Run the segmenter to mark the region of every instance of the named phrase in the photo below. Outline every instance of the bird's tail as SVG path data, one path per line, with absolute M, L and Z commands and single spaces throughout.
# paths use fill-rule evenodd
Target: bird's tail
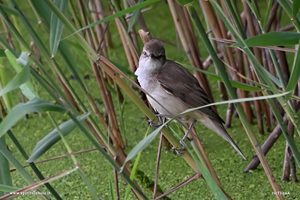
M 214 131 L 224 139 L 229 142 L 232 146 L 242 157 L 242 158 L 246 160 L 245 156 L 243 154 L 239 148 L 227 132 L 223 125 L 219 122 L 213 120 L 211 121 L 215 124 L 215 128 L 218 130 Z

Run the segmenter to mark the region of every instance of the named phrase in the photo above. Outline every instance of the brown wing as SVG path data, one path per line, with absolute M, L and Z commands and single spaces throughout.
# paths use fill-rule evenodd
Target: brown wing
M 198 81 L 189 71 L 179 64 L 173 61 L 167 60 L 167 61 L 160 72 L 157 76 L 157 79 L 163 88 L 175 96 L 179 98 L 191 108 L 203 106 L 211 103 L 207 95 L 203 89 L 199 84 Z M 199 110 L 203 113 L 207 115 L 211 118 L 221 123 L 225 123 L 211 107 L 207 107 Z

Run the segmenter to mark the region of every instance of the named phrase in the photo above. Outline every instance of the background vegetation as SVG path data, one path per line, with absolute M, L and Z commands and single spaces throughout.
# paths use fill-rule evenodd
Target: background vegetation
M 0 2 L 0 12 L 2 19 L 0 80 L 1 84 L 0 97 L 1 112 L 0 135 L 0 199 L 16 198 L 21 199 L 140 199 L 161 198 L 166 195 L 170 199 L 298 199 L 300 188 L 297 179 L 300 158 L 299 151 L 299 74 L 299 13 L 300 3 L 282 0 L 272 1 L 178 1 L 169 0 L 165 2 L 156 0 L 139 1 L 57 0 L 8 0 Z M 147 119 L 157 122 L 155 115 L 147 106 L 145 95 L 134 82 L 136 78 L 133 73 L 138 66 L 138 59 L 143 43 L 151 37 L 161 39 L 165 45 L 167 58 L 183 64 L 195 75 L 213 102 L 227 101 L 215 107 L 220 115 L 226 122 L 227 130 L 248 159 L 243 161 L 232 147 L 211 131 L 198 124 L 193 131 L 201 138 L 202 143 L 192 135 L 193 141 L 181 158 L 171 150 L 171 146 L 180 147 L 179 141 L 185 129 L 172 122 L 164 125 L 155 130 L 149 127 Z M 141 38 L 138 33 L 139 28 L 150 32 L 150 36 L 140 32 Z M 157 155 L 160 161 L 157 166 Z M 165 137 L 160 137 L 161 131 Z

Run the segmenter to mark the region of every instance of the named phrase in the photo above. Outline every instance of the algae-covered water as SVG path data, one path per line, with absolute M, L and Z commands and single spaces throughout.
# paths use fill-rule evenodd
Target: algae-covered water
M 234 199 L 277 199 L 261 166 L 257 169 L 246 174 L 243 171 L 254 155 L 254 151 L 238 118 L 234 118 L 228 132 L 238 145 L 246 157 L 245 162 L 228 143 L 202 125 L 197 123 L 196 130 L 203 142 L 204 147 L 221 182 L 226 192 Z M 110 199 L 109 182 L 109 176 L 113 177 L 112 168 L 101 154 L 97 151 L 90 152 L 76 155 L 81 166 L 102 199 Z M 168 151 L 163 145 L 158 182 L 164 193 L 170 189 L 195 173 L 182 158 L 172 151 Z M 29 155 L 38 141 L 55 128 L 46 114 L 30 114 L 28 119 L 21 120 L 12 130 Z M 161 2 L 154 5 L 153 9 L 143 14 L 153 37 L 169 41 L 175 44 L 180 42 L 177 38 L 173 21 L 168 7 L 165 3 Z M 125 97 L 124 113 L 123 118 L 127 143 L 126 152 L 128 152 L 143 139 L 148 127 L 147 119 L 132 102 L 129 98 Z M 285 145 L 285 138 L 281 136 L 266 157 L 271 169 L 282 192 L 288 193 L 284 199 L 300 199 L 300 183 L 281 182 Z M 64 199 L 91 199 L 91 195 L 78 173 L 76 172 L 50 183 Z M 172 193 L 168 197 L 175 200 L 184 199 L 211 199 L 215 198 L 203 179 L 198 179 Z M 143 152 L 138 167 L 149 180 L 153 181 L 155 176 L 156 159 L 159 140 L 158 136 Z M 63 171 L 74 168 L 73 160 L 67 157 L 37 165 L 45 177 L 50 177 Z M 118 33 L 113 33 L 116 29 L 112 21 L 110 24 L 114 48 L 109 50 L 110 58 L 124 67 L 128 66 Z M 90 141 L 76 128 L 67 138 L 73 152 L 94 148 Z M 81 69 L 82 73 L 91 77 L 85 81 L 92 95 L 97 101 L 97 106 L 104 111 L 100 93 L 91 69 Z M 189 64 L 188 59 L 182 50 L 170 45 L 165 44 L 167 58 Z M 59 142 L 52 147 L 46 154 L 37 160 L 39 161 L 68 153 L 63 143 Z M 217 81 L 208 77 L 215 101 L 220 101 Z M 13 184 L 17 187 L 23 187 L 27 185 L 17 172 L 12 172 Z M 8 146 L 12 153 L 25 165 L 25 161 L 8 138 Z M 255 120 L 253 128 L 261 145 L 267 138 L 269 134 L 259 135 Z M 227 105 L 216 106 L 220 115 L 225 120 Z M 69 120 L 67 115 L 54 114 L 55 119 L 60 123 Z M 142 179 L 138 181 L 148 197 L 152 197 L 152 192 L 148 190 Z M 203 58 L 207 58 L 207 51 L 198 39 L 201 54 Z M 126 187 L 120 178 L 120 194 L 124 196 Z M 49 101 L 49 97 L 42 89 L 38 87 L 41 97 Z M 23 195 L 16 199 L 36 199 L 35 195 Z M 15 104 L 20 102 L 19 94 L 15 91 Z M 117 99 L 116 94 L 112 93 L 115 105 L 117 105 Z M 300 149 L 300 138 L 296 136 L 295 140 Z M 72 81 L 74 88 L 78 90 L 78 86 Z M 134 79 L 134 75 L 128 72 L 130 77 Z M 115 109 L 119 118 L 120 118 L 119 110 Z M 176 125 L 170 124 L 177 131 Z M 210 71 L 214 72 L 214 68 L 210 67 Z M 25 168 L 32 174 L 31 169 Z M 300 173 L 296 172 L 299 178 Z M 155 130 L 150 127 L 150 131 Z

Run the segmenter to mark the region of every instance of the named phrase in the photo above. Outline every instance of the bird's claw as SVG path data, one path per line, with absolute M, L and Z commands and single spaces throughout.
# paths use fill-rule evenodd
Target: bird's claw
M 159 117 L 159 122 L 158 123 L 154 123 L 152 120 L 148 120 L 149 122 L 150 127 L 155 128 L 156 128 L 162 125 L 163 124 L 161 120 L 160 119 Z
M 163 123 L 161 118 L 165 118 L 170 116 L 167 115 L 159 114 L 155 114 L 156 118 L 157 116 L 159 121 L 158 123 L 154 123 L 152 120 L 148 120 L 150 124 L 150 125 L 152 128 L 156 128 L 162 125 Z
M 176 153 L 180 156 L 183 156 L 185 154 L 180 152 L 181 151 L 182 151 L 186 149 L 186 145 L 182 142 L 184 141 L 179 141 L 179 143 L 183 146 L 179 149 L 175 147 L 172 147 L 172 149 L 174 149 Z

